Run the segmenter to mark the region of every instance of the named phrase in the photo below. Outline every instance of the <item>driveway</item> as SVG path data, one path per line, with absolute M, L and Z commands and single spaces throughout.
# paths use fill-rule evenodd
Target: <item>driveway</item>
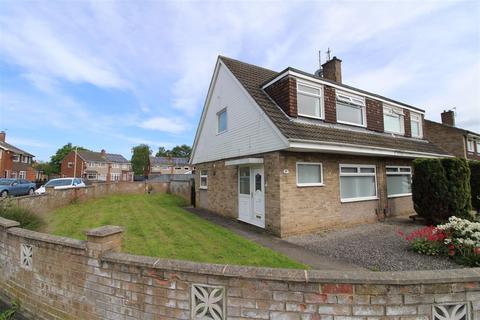
M 423 226 L 411 222 L 406 219 L 397 219 L 386 222 L 372 224 L 308 235 L 291 237 L 286 239 L 290 243 L 298 245 L 319 255 L 329 257 L 341 261 L 377 271 L 429 270 L 463 268 L 446 257 L 435 257 L 422 255 L 408 250 L 407 242 L 398 234 L 400 230 L 406 234 Z

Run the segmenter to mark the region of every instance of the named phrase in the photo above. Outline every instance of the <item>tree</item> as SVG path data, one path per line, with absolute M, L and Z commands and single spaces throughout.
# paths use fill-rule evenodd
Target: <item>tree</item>
M 166 149 L 165 147 L 161 146 L 158 151 L 155 156 L 158 157 L 170 157 L 170 153 L 171 151 Z
M 53 169 L 50 163 L 48 162 L 37 162 L 32 165 L 34 169 L 38 171 L 42 171 L 45 175 L 50 176 L 50 175 L 55 172 L 52 171 Z
M 186 158 L 190 158 L 191 152 L 192 152 L 192 148 L 189 146 L 185 144 L 182 144 L 184 145 L 176 146 L 170 152 L 172 157 Z
M 132 148 L 132 153 L 131 164 L 135 175 L 144 175 L 147 171 L 148 166 L 149 162 L 149 156 L 150 156 L 152 152 L 149 146 L 145 144 L 141 144 Z
M 50 167 L 51 173 L 54 173 L 59 174 L 61 169 L 61 163 L 65 157 L 69 153 L 77 148 L 79 150 L 86 150 L 85 148 L 77 146 L 73 146 L 72 143 L 68 143 L 65 145 L 57 150 L 55 154 L 51 156 L 50 162 L 49 162 L 51 169 Z

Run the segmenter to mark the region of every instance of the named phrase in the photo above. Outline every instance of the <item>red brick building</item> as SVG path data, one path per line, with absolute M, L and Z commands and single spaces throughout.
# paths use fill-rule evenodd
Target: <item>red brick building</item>
M 3 130 L 0 133 L 0 173 L 2 178 L 13 178 L 26 179 L 30 181 L 35 181 L 35 172 L 32 167 L 33 159 L 34 155 L 20 149 L 6 142 L 6 134 Z
M 425 130 L 427 139 L 431 141 L 444 149 L 454 156 L 466 158 L 470 160 L 480 160 L 480 134 L 460 128 L 455 126 L 455 118 L 454 113 L 451 109 L 450 111 L 444 111 L 441 115 L 442 123 L 438 123 L 430 120 L 425 120 Z

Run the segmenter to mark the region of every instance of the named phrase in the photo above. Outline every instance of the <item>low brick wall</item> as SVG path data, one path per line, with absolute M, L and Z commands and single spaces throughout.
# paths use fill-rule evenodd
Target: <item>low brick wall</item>
M 148 192 L 169 193 L 178 195 L 190 202 L 190 193 L 185 190 L 190 190 L 190 181 L 175 181 L 175 185 L 171 188 L 171 182 L 129 182 L 101 183 L 83 188 L 58 190 L 48 190 L 46 194 L 38 195 L 26 196 L 11 198 L 11 201 L 17 206 L 29 209 L 40 215 L 61 207 L 68 205 L 74 201 L 78 201 L 82 202 L 94 198 L 116 194 L 142 194 Z
M 87 240 L 83 241 L 43 234 L 18 228 L 18 223 L 0 218 L 0 295 L 4 300 L 16 298 L 20 300 L 22 312 L 36 319 L 189 319 L 209 316 L 214 319 L 328 319 L 332 320 L 385 319 L 434 319 L 433 312 L 468 312 L 469 317 L 460 319 L 476 319 L 480 317 L 480 268 L 437 271 L 397 272 L 349 272 L 277 269 L 208 264 L 160 259 L 120 253 L 122 231 L 120 227 L 108 226 L 87 231 Z M 452 309 L 449 305 L 461 306 Z

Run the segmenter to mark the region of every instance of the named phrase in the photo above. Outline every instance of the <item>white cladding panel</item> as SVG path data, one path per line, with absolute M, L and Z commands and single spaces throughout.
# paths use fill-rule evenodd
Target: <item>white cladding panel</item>
M 253 100 L 224 65 L 219 63 L 218 75 L 213 84 L 210 98 L 206 105 L 203 126 L 200 122 L 201 127 L 197 137 L 197 142 L 192 161 L 194 164 L 247 155 L 272 151 L 286 148 L 286 144 L 280 134 L 260 108 Z M 217 113 L 225 108 L 227 109 L 227 131 L 217 135 Z

